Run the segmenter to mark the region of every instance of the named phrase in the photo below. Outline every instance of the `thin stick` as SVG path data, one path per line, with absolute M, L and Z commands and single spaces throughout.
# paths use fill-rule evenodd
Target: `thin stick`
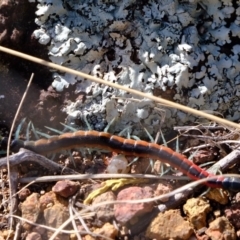
M 18 57 L 20 57 L 39 64 L 64 72 L 79 76 L 101 84 L 107 85 L 114 88 L 120 89 L 127 92 L 140 96 L 144 98 L 148 98 L 152 100 L 176 109 L 196 115 L 223 124 L 239 129 L 240 129 L 240 125 L 236 123 L 215 116 L 207 113 L 203 111 L 201 111 L 194 109 L 188 107 L 165 99 L 156 97 L 149 94 L 146 94 L 139 91 L 122 86 L 118 84 L 107 81 L 75 70 L 55 64 L 32 56 L 3 47 L 0 46 L 0 51 L 2 51 Z
M 15 124 L 21 108 L 24 101 L 27 93 L 31 84 L 32 80 L 34 76 L 33 72 L 32 74 L 29 81 L 25 91 L 19 105 L 11 126 L 11 127 L 8 139 L 7 150 L 7 167 L 9 176 L 11 176 L 11 170 L 9 161 L 10 147 L 11 142 L 11 138 Z M 9 198 L 12 199 L 12 184 L 10 180 L 9 183 L 9 190 L 10 188 Z M 10 215 L 13 215 L 13 210 L 11 205 L 10 211 Z M 12 229 L 12 217 L 10 220 L 10 229 Z

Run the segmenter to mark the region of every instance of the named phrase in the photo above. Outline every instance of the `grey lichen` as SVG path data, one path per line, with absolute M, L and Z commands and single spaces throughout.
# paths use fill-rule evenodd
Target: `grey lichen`
M 175 0 L 143 1 L 130 0 L 119 1 L 87 0 L 89 1 L 63 0 L 38 0 L 38 6 L 36 22 L 40 27 L 34 34 L 41 44 L 48 44 L 49 50 L 49 58 L 54 62 L 104 79 L 113 82 L 150 94 L 167 91 L 173 92 L 169 98 L 180 103 L 199 109 L 216 111 L 220 112 L 229 119 L 236 120 L 240 114 L 238 101 L 240 93 L 239 61 L 240 11 L 240 1 L 214 0 L 187 0 L 179 1 Z M 70 104 L 65 110 L 69 116 L 68 121 L 69 125 L 79 116 L 85 117 L 95 129 L 102 130 L 110 121 L 115 120 L 111 127 L 111 132 L 119 132 L 127 126 L 133 126 L 133 134 L 140 136 L 144 134 L 143 125 L 147 128 L 151 134 L 155 134 L 162 119 L 162 115 L 152 102 L 142 107 L 142 101 L 135 102 L 131 100 L 133 96 L 123 91 L 102 86 L 84 79 L 66 74 L 60 74 L 55 73 L 53 85 L 59 92 L 71 84 L 76 84 L 76 92 L 84 92 L 88 95 L 85 102 Z M 187 121 L 194 121 L 194 118 L 175 110 L 167 110 L 164 126 L 169 127 L 175 124 L 183 124 Z

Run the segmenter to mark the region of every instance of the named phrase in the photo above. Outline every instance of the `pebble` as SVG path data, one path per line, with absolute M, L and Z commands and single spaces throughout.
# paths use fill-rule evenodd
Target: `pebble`
M 22 214 L 22 218 L 24 218 L 34 223 L 36 223 L 39 216 L 41 209 L 40 211 L 39 194 L 37 193 L 32 193 L 31 195 L 27 197 L 25 201 L 20 205 L 20 207 Z M 26 222 L 23 222 L 22 225 L 25 230 L 30 230 L 32 227 L 32 225 Z
M 29 233 L 26 237 L 26 240 L 42 240 L 42 238 L 40 234 L 35 232 L 33 232 Z
M 235 231 L 233 227 L 230 223 L 226 217 L 220 217 L 211 222 L 209 226 L 210 227 L 206 230 L 206 234 L 210 237 L 211 240 L 234 240 L 236 239 L 236 235 Z
M 183 210 L 185 214 L 186 214 L 188 219 L 192 224 L 196 230 L 198 230 L 204 227 L 206 227 L 206 219 L 207 213 L 209 213 L 211 209 L 210 204 L 205 200 L 201 198 L 190 198 L 192 199 L 188 199 L 186 203 L 183 207 Z
M 43 212 L 43 216 L 46 227 L 47 226 L 58 229 L 69 217 L 68 202 L 66 199 L 56 194 L 52 191 L 50 191 L 40 197 L 40 200 L 41 208 Z M 58 237 L 62 240 L 69 240 L 69 236 L 65 234 L 59 234 Z M 50 238 L 53 232 L 51 231 L 47 231 L 47 235 L 48 239 Z
M 163 213 L 159 213 L 157 216 L 151 223 L 148 227 L 146 233 L 146 237 L 151 238 L 149 239 L 170 240 L 168 239 L 175 240 L 179 240 L 177 239 L 185 240 L 189 240 L 191 236 L 192 236 L 194 232 L 193 229 L 188 221 L 185 221 L 181 215 L 179 210 L 170 210 Z
M 61 180 L 63 181 L 59 181 L 52 187 L 52 191 L 61 196 L 67 198 L 72 196 L 79 190 L 80 186 L 78 182 L 76 182 L 68 180 Z
M 114 217 L 114 205 L 112 204 L 107 204 L 105 205 L 100 207 L 96 209 L 97 218 L 101 221 L 106 222 L 111 221 Z M 116 200 L 116 197 L 112 191 L 108 191 L 98 196 L 93 200 L 92 204 L 93 206 L 96 204 L 108 201 L 112 201 Z
M 206 193 L 205 197 L 206 197 L 211 200 L 215 201 L 223 205 L 226 205 L 227 204 L 229 199 L 228 196 L 228 192 L 223 190 L 224 189 L 220 189 L 214 188 L 216 189 L 212 189 Z
M 98 234 L 100 234 L 104 236 L 105 237 L 107 237 L 114 240 L 114 238 L 115 240 L 118 234 L 118 231 L 113 225 L 109 223 L 105 223 L 101 228 L 96 228 L 93 232 L 93 233 Z M 102 240 L 106 238 L 104 238 L 98 237 L 98 238 L 90 236 L 91 235 L 86 235 L 85 238 L 85 240 L 93 240 L 97 239 Z
M 239 202 L 232 204 L 224 210 L 225 215 L 227 218 L 233 225 L 237 230 L 240 230 L 240 220 L 239 222 L 240 216 L 240 202 Z
M 154 191 L 154 197 L 155 197 L 166 194 L 172 191 L 173 190 L 172 186 L 171 186 L 168 184 L 159 183 L 156 187 L 156 189 Z M 169 199 L 169 197 L 164 198 L 160 199 L 161 202 L 167 202 Z
M 143 217 L 145 213 L 152 211 L 154 204 L 154 202 L 147 202 L 147 203 L 127 204 L 129 203 L 119 204 L 115 204 L 114 208 L 115 216 L 116 220 L 122 224 L 125 224 L 129 222 L 132 224 L 135 222 L 137 222 L 139 217 Z M 153 195 L 153 190 L 149 187 L 139 187 L 133 186 L 135 187 L 129 187 L 120 191 L 117 196 L 117 200 L 138 200 L 147 198 L 151 198 Z
M 20 189 L 22 190 L 18 193 L 18 197 L 20 201 L 24 201 L 29 195 L 30 197 L 31 191 L 27 188 L 23 188 L 25 189 Z

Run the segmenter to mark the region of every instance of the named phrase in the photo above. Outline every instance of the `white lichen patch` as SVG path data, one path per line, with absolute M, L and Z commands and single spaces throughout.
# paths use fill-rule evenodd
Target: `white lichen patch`
M 220 0 L 186 0 L 182 1 L 172 0 L 147 1 L 127 0 L 119 1 L 85 0 L 38 0 L 36 23 L 40 26 L 33 34 L 43 44 L 48 44 L 49 52 L 49 58 L 55 63 L 75 69 L 149 94 L 171 92 L 170 99 L 195 108 L 204 110 L 217 111 L 227 118 L 236 120 L 240 114 L 239 100 L 240 92 L 240 64 L 239 60 L 240 48 L 239 42 L 240 32 L 240 1 Z M 103 130 L 106 125 L 113 121 L 110 128 L 111 132 L 119 132 L 127 127 L 132 127 L 132 133 L 141 136 L 145 134 L 144 127 L 152 134 L 156 133 L 163 118 L 162 112 L 157 109 L 155 104 L 149 101 L 137 99 L 133 96 L 123 91 L 100 85 L 78 77 L 67 74 L 54 73 L 53 85 L 59 92 L 71 84 L 76 84 L 76 92 L 86 94 L 86 100 L 77 104 L 72 102 L 65 110 L 69 116 L 67 124 L 73 124 L 75 118 L 87 119 L 93 129 Z M 167 109 L 164 126 L 169 127 L 175 124 L 183 124 L 187 121 L 194 121 L 196 117 L 171 109 Z

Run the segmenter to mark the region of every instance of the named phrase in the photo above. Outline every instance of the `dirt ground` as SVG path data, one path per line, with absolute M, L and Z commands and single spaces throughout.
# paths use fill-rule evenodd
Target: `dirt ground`
M 95 239 L 200 239 L 240 239 L 240 201 L 239 194 L 232 191 L 212 190 L 208 192 L 206 187 L 199 187 L 192 191 L 189 187 L 180 193 L 160 199 L 160 196 L 188 183 L 188 181 L 168 180 L 161 181 L 154 179 L 148 181 L 112 179 L 87 179 L 75 181 L 67 179 L 61 181 L 51 180 L 35 183 L 24 189 L 25 183 L 16 182 L 18 178 L 15 178 L 16 191 L 22 190 L 17 195 L 15 208 L 13 200 L 9 201 L 9 177 L 8 172 L 6 168 L 1 171 L 0 239 L 42 239 L 49 239 L 58 228 L 74 214 L 77 214 L 63 229 L 68 232 L 58 234 L 54 239 Z M 64 127 L 60 124 L 65 122 L 66 115 L 61 110 L 68 102 L 78 98 L 71 86 L 60 93 L 56 92 L 51 86 L 51 72 L 45 67 L 0 52 L 0 122 L 1 138 L 8 137 L 15 113 L 20 102 L 31 74 L 35 74 L 32 84 L 19 114 L 16 126 L 26 117 L 23 129 L 27 130 L 27 123 L 32 121 L 37 130 L 51 134 L 44 126 L 60 130 Z M 13 49 L 47 60 L 47 49 L 32 38 L 32 32 L 36 27 L 34 23 L 34 13 L 35 5 L 23 0 L 14 4 L 10 1 L 0 1 L 0 13 L 2 21 L 0 23 L 0 45 Z M 111 161 L 115 161 L 116 154 L 85 150 L 80 152 L 73 150 L 72 157 L 67 153 L 57 153 L 53 159 L 64 169 L 50 168 L 50 162 L 40 167 L 38 163 L 23 161 L 14 168 L 12 176 L 17 175 L 22 178 L 60 174 L 64 171 L 74 174 L 74 171 L 81 174 L 105 174 Z M 216 140 L 239 140 L 239 134 L 222 127 L 215 126 L 211 129 L 195 129 L 189 132 L 189 136 L 181 136 L 180 141 L 180 151 L 192 148 L 186 155 L 194 155 L 193 162 L 208 169 L 207 162 L 215 162 L 231 153 L 233 149 L 229 143 L 215 144 Z M 160 162 L 151 165 L 150 159 L 142 158 L 135 161 L 134 157 L 130 157 L 125 160 L 132 164 L 126 171 L 133 174 L 159 174 L 161 170 Z M 140 202 L 133 204 L 110 204 L 91 209 L 85 206 L 94 206 L 116 200 L 139 200 L 154 197 L 156 201 Z M 13 208 L 14 214 L 25 219 L 21 221 L 15 217 L 13 228 L 11 232 L 8 215 Z M 170 170 L 169 166 L 165 166 L 165 170 L 171 171 L 173 177 L 183 177 L 181 173 Z M 238 163 L 234 163 L 230 171 L 237 174 L 239 168 Z M 203 148 L 196 153 L 193 147 L 206 144 Z M 6 144 L 2 142 L 2 157 L 5 157 Z M 115 165 L 122 164 L 122 159 L 117 159 Z M 47 229 L 38 224 L 54 228 L 55 230 Z M 19 137 L 26 138 L 23 130 Z M 207 136 L 204 140 L 196 135 Z M 28 157 L 35 157 L 29 153 Z

